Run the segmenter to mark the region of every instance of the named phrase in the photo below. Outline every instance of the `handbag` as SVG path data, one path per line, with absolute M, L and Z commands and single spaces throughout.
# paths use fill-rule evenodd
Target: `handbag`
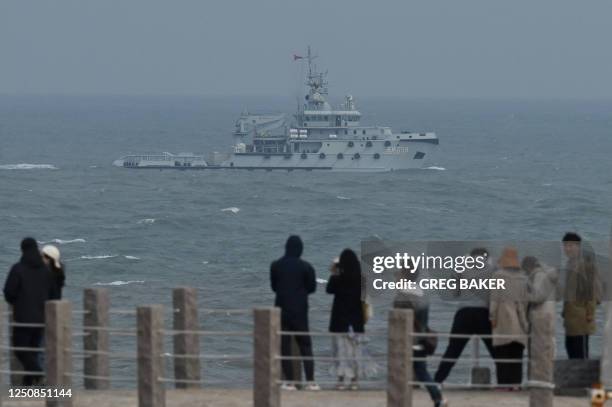
M 365 300 L 361 302 L 362 307 L 363 319 L 365 325 L 372 317 L 373 315 L 373 308 L 371 304 L 366 300 Z

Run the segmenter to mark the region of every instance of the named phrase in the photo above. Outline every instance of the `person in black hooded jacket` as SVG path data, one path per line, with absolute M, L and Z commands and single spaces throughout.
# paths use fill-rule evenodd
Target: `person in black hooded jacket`
M 44 313 L 45 301 L 58 298 L 55 286 L 52 282 L 51 272 L 44 263 L 36 241 L 31 238 L 25 238 L 21 243 L 22 256 L 19 262 L 12 266 L 5 283 L 4 290 L 4 295 L 7 302 L 12 305 L 14 323 L 44 323 L 45 317 Z M 24 375 L 23 384 L 27 386 L 33 385 L 41 378 L 43 369 L 39 361 L 38 352 L 28 351 L 16 351 L 15 355 L 22 365 L 24 370 L 30 372 L 41 372 L 37 374 Z M 44 328 L 34 327 L 24 327 L 14 326 L 12 336 L 14 347 L 39 347 L 44 332 Z
M 275 306 L 281 308 L 281 331 L 309 332 L 308 317 L 308 296 L 316 291 L 315 270 L 310 264 L 300 258 L 303 250 L 303 244 L 299 236 L 290 236 L 286 242 L 285 255 L 271 264 L 270 271 L 271 290 L 276 294 Z M 286 356 L 291 356 L 291 341 L 294 336 L 298 345 L 301 356 L 306 358 L 303 362 L 306 379 L 309 383 L 306 387 L 311 390 L 315 390 L 319 388 L 314 382 L 314 366 L 311 339 L 309 335 L 283 335 L 281 339 L 281 355 Z M 289 382 L 282 387 L 289 389 L 295 389 L 293 382 L 294 378 L 291 360 L 282 360 L 282 368 L 285 379 Z

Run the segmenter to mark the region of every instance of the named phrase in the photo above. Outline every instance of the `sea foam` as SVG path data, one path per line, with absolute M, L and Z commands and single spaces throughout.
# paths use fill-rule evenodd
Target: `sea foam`
M 229 208 L 224 208 L 220 210 L 223 212 L 230 212 L 236 214 L 240 211 L 240 208 L 236 207 L 227 207 Z
M 19 164 L 10 164 L 0 165 L 0 170 L 55 170 L 59 169 L 55 166 L 50 164 L 35 164 L 21 163 Z
M 120 286 L 132 284 L 142 284 L 146 282 L 142 280 L 133 280 L 127 281 L 117 280 L 119 281 L 114 281 L 106 283 L 101 282 L 97 282 L 92 285 L 105 286 Z
M 138 221 L 138 224 L 151 224 L 155 223 L 156 219 L 152 218 L 146 218 Z
M 66 240 L 60 239 L 53 239 L 49 241 L 41 241 L 38 243 L 43 245 L 46 244 L 54 243 L 60 245 L 75 243 L 86 243 L 86 240 L 81 238 L 76 238 L 78 239 L 70 239 Z
M 79 257 L 80 259 L 89 260 L 105 259 L 114 258 L 118 256 L 116 255 L 84 255 Z

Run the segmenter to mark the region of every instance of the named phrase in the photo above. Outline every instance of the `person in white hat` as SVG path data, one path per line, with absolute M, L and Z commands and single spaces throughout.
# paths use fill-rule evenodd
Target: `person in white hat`
M 61 299 L 62 295 L 62 289 L 64 286 L 65 281 L 65 277 L 64 266 L 61 261 L 61 255 L 59 250 L 56 246 L 50 245 L 45 245 L 41 250 L 43 259 L 48 268 L 51 270 L 56 291 L 59 296 L 58 298 Z

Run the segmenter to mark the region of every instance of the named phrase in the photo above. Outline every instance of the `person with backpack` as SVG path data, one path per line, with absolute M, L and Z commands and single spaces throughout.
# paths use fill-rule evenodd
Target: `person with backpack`
M 394 300 L 393 304 L 394 308 L 405 309 L 411 309 L 414 314 L 414 322 L 413 331 L 416 333 L 431 333 L 431 336 L 424 337 L 420 336 L 415 338 L 415 349 L 412 357 L 422 359 L 435 353 L 435 349 L 437 345 L 437 340 L 436 333 L 431 330 L 428 325 L 429 309 L 429 302 L 421 288 L 415 288 L 415 289 L 399 291 Z M 434 382 L 427 368 L 425 360 L 415 360 L 413 363 L 413 369 L 416 380 L 423 383 L 433 402 L 435 407 L 448 407 L 448 401 L 443 398 L 440 385 Z M 412 273 L 406 270 L 401 270 L 399 278 L 414 281 L 418 281 L 418 272 Z

